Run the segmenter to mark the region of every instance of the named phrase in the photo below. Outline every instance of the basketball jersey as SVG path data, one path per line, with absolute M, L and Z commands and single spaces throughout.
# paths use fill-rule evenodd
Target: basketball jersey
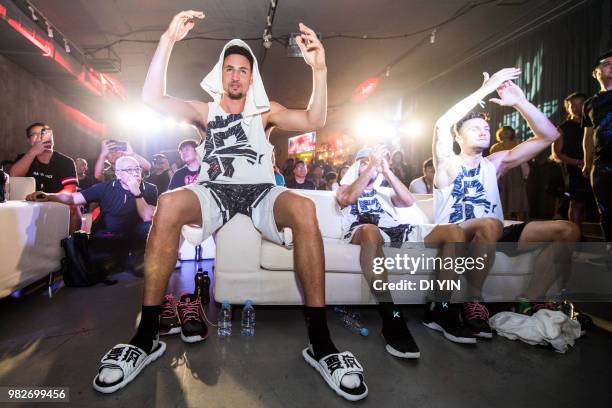
M 486 158 L 482 158 L 478 166 L 470 169 L 463 166 L 452 184 L 444 188 L 434 188 L 435 224 L 447 223 L 456 224 L 470 219 L 488 217 L 496 218 L 503 222 L 503 212 L 498 188 L 496 167 Z
M 241 114 L 227 114 L 217 102 L 209 102 L 208 107 L 208 113 L 206 131 L 206 139 L 198 146 L 196 150 L 202 163 L 198 180 L 199 183 L 207 182 L 233 184 L 248 184 L 275 183 L 275 179 L 272 164 L 272 153 L 273 147 L 269 142 L 264 130 L 261 114 L 254 115 L 250 121 L 246 121 Z

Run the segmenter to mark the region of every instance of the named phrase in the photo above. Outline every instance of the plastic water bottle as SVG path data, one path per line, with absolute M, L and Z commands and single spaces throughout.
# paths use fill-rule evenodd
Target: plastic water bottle
M 243 336 L 254 336 L 255 332 L 255 312 L 251 300 L 246 300 L 245 305 L 242 312 L 241 327 L 241 332 Z
M 343 326 L 352 332 L 358 334 L 365 337 L 369 335 L 369 330 L 365 327 L 363 325 L 358 314 L 353 312 L 348 311 L 345 307 L 335 307 L 334 311 L 340 315 L 341 322 L 343 323 Z
M 219 312 L 218 318 L 217 329 L 217 333 L 219 337 L 227 337 L 231 335 L 232 329 L 232 316 L 231 307 L 228 300 L 222 302 L 222 306 Z

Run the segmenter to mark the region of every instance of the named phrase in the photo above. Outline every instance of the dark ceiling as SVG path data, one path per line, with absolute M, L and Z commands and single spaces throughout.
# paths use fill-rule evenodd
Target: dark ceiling
M 300 20 L 322 33 L 328 61 L 330 105 L 337 105 L 347 100 L 357 85 L 365 79 L 384 71 L 387 66 L 403 54 L 408 54 L 391 69 L 389 79 L 384 82 L 384 89 L 401 92 L 415 87 L 497 39 L 540 16 L 561 3 L 553 0 L 507 0 L 485 1 L 449 0 L 311 0 L 307 1 L 279 0 L 273 28 L 273 35 L 280 38 L 295 30 Z M 175 13 L 184 9 L 203 10 L 207 17 L 195 27 L 192 34 L 220 38 L 261 38 L 270 0 L 184 0 L 172 1 L 150 0 L 32 0 L 33 4 L 70 39 L 82 49 L 99 48 L 120 40 L 112 48 L 121 58 L 121 72 L 117 74 L 132 98 L 138 98 L 149 62 L 155 49 L 155 43 Z M 198 84 L 217 59 L 224 41 L 192 40 L 177 44 L 171 58 L 168 76 L 168 93 L 182 98 L 207 99 Z M 275 41 L 264 60 L 262 75 L 270 98 L 292 107 L 302 107 L 308 102 L 311 82 L 309 68 L 299 59 L 286 57 L 284 45 Z M 383 36 L 410 33 L 424 29 L 423 33 L 392 40 L 365 40 L 329 37 L 339 34 L 359 36 Z M 434 44 L 430 43 L 431 28 L 461 13 L 456 19 L 438 28 Z M 249 42 L 261 60 L 264 50 L 261 40 Z M 131 42 L 126 40 L 148 40 L 152 42 Z

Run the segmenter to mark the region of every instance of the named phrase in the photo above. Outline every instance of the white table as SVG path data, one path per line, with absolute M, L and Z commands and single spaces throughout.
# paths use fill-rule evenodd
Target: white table
M 14 291 L 20 289 L 52 272 L 60 269 L 63 252 L 60 245 L 60 241 L 69 235 L 70 210 L 67 205 L 56 203 L 40 203 L 21 201 L 10 201 L 0 204 L 0 298 L 7 296 Z

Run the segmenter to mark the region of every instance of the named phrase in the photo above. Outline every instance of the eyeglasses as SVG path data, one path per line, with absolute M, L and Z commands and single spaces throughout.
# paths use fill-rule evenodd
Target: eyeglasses
M 141 172 L 141 168 L 139 167 L 137 167 L 135 168 L 118 169 L 116 170 L 117 172 L 122 171 L 127 173 L 136 174 L 140 174 Z
M 53 130 L 50 128 L 44 128 L 40 130 L 42 131 L 37 132 L 33 132 L 29 134 L 29 137 L 36 136 L 42 136 L 48 134 L 53 135 Z

